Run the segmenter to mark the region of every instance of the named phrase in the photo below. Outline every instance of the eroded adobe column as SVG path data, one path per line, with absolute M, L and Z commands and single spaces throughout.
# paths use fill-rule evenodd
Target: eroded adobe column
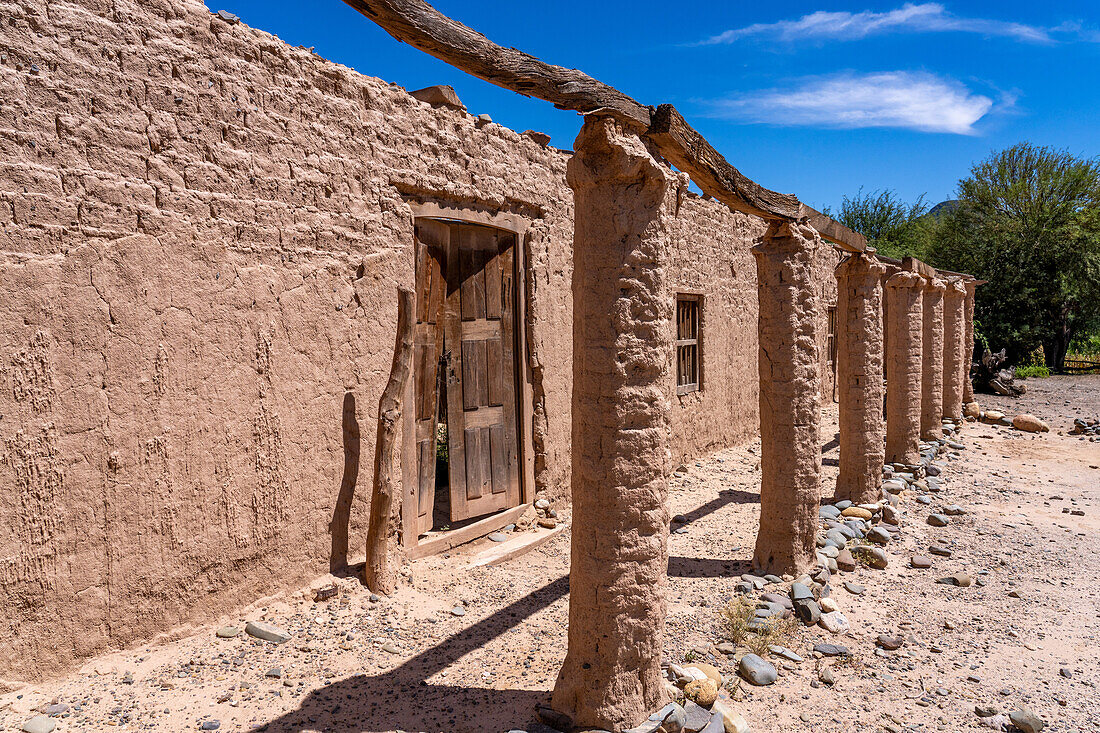
M 925 278 L 923 299 L 922 386 L 920 432 L 922 440 L 935 440 L 943 437 L 942 423 L 943 377 L 944 310 L 943 305 L 946 282 L 937 278 Z
M 963 410 L 963 397 L 964 341 L 966 336 L 965 321 L 966 288 L 957 279 L 948 284 L 944 298 L 944 382 L 943 417 L 961 419 Z
M 888 320 L 885 326 L 889 334 L 889 351 L 887 355 L 889 374 L 886 391 L 886 458 L 888 462 L 915 465 L 919 462 L 920 422 L 922 395 L 923 279 L 914 272 L 902 271 L 891 276 L 885 283 L 885 295 L 888 302 Z
M 837 320 L 837 381 L 839 404 L 840 450 L 836 497 L 859 503 L 868 503 L 878 500 L 882 476 L 885 425 L 882 412 L 884 394 L 883 365 L 882 276 L 886 268 L 871 255 L 853 254 L 840 264 L 836 272 L 838 289 Z
M 574 192 L 575 226 L 573 261 L 572 522 L 568 651 L 553 692 L 552 708 L 572 717 L 575 727 L 619 730 L 635 726 L 666 702 L 660 664 L 666 604 L 670 422 L 673 305 L 665 277 L 670 253 L 668 223 L 674 214 L 676 177 L 650 155 L 641 140 L 608 118 L 588 116 L 576 141 L 575 154 L 568 163 L 567 180 Z
M 971 279 L 964 282 L 966 293 L 964 314 L 965 320 L 965 332 L 963 358 L 964 362 L 963 399 L 964 404 L 974 401 L 973 386 L 970 376 L 970 367 L 973 360 L 975 346 L 974 335 L 974 316 L 977 281 Z
M 813 565 L 820 496 L 820 445 L 819 441 L 820 379 L 817 346 L 817 284 L 813 276 L 814 259 L 821 240 L 811 227 L 785 222 L 772 222 L 761 243 L 753 248 L 757 266 L 759 311 L 759 400 L 762 450 L 761 461 L 760 521 L 754 556 L 754 566 L 763 572 L 799 574 Z

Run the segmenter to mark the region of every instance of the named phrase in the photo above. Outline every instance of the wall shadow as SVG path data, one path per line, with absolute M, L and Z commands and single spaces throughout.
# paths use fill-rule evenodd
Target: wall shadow
M 344 453 L 344 469 L 330 527 L 331 542 L 330 559 L 330 572 L 334 573 L 347 568 L 351 509 L 358 478 L 360 458 L 360 429 L 356 415 L 354 393 L 348 392 L 344 395 L 342 415 L 342 429 Z
M 759 503 L 759 494 L 735 489 L 724 489 L 719 491 L 716 498 L 682 515 L 687 521 L 675 526 L 687 526 L 703 517 L 716 511 L 729 504 L 740 504 Z

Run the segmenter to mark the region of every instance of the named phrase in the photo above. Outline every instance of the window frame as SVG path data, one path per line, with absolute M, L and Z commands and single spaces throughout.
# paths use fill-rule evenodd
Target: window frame
M 687 291 L 678 291 L 675 296 L 674 343 L 674 354 L 676 369 L 676 396 L 680 396 L 703 391 L 703 364 L 704 298 L 702 293 Z M 680 319 L 681 303 L 693 303 L 695 312 L 694 325 L 694 338 L 680 338 Z M 681 383 L 681 349 L 694 347 L 694 382 Z

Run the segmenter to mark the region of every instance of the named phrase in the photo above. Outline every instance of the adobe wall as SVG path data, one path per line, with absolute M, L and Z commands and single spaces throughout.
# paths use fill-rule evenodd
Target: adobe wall
M 377 401 L 389 372 L 398 286 L 413 282 L 411 199 L 426 198 L 521 216 L 533 222 L 525 240 L 528 354 L 535 391 L 536 484 L 541 493 L 563 502 L 568 496 L 570 452 L 572 193 L 564 182 L 567 154 L 465 113 L 429 107 L 398 87 L 353 71 L 241 24 L 222 21 L 196 0 L 29 0 L 7 8 L 0 29 L 0 620 L 0 679 L 32 679 L 59 674 L 85 657 L 195 624 L 317 576 L 344 553 L 361 557 L 365 537 Z M 756 281 L 749 248 L 764 224 L 689 193 L 677 213 L 670 283 L 704 291 L 703 392 L 673 400 L 673 458 L 681 460 L 749 439 L 757 429 Z M 820 265 L 822 294 L 835 293 L 830 251 Z M 347 517 L 335 507 L 351 496 Z
M 341 532 L 331 533 L 337 496 L 352 492 L 350 554 L 363 555 L 377 401 L 388 374 L 394 336 L 397 285 L 412 285 L 412 219 L 402 193 L 429 192 L 541 219 L 530 240 L 532 352 L 553 352 L 556 368 L 539 369 L 537 385 L 551 419 L 541 416 L 542 484 L 568 486 L 571 193 L 563 181 L 567 156 L 494 124 L 479 128 L 472 116 L 433 108 L 390 86 L 248 28 L 218 19 L 196 1 L 28 2 L 6 6 L 0 37 L 0 403 L 0 678 L 33 678 L 58 673 L 83 657 L 211 617 L 327 571 Z

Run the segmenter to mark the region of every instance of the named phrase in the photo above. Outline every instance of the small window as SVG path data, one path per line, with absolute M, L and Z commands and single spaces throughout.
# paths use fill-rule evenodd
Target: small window
M 676 328 L 677 394 L 680 395 L 700 390 L 700 297 L 693 295 L 678 295 L 676 303 Z

